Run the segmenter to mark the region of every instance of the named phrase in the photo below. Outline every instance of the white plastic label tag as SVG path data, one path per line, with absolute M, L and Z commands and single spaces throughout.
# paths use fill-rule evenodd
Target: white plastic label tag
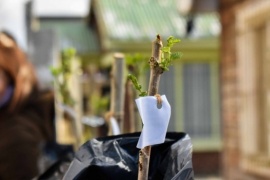
M 151 96 L 141 97 L 135 100 L 143 123 L 143 128 L 138 142 L 137 147 L 141 149 L 147 146 L 164 143 L 165 139 L 167 130 L 171 114 L 171 107 L 165 95 L 161 96 L 162 101 L 162 105 L 160 109 L 157 106 L 157 99 L 155 96 Z

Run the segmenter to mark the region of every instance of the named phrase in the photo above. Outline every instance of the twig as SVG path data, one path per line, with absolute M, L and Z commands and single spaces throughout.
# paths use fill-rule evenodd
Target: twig
M 157 37 L 155 41 L 153 41 L 152 46 L 152 56 L 149 61 L 150 67 L 151 67 L 150 78 L 148 93 L 149 96 L 153 96 L 157 94 L 158 92 L 159 83 L 160 79 L 160 76 L 163 72 L 163 68 L 159 67 L 159 63 L 161 59 L 161 53 L 162 43 L 160 35 L 157 35 Z M 139 180 L 146 180 L 148 179 L 148 175 L 150 158 L 151 150 L 151 146 L 148 146 L 140 150 L 139 157 L 138 179 Z

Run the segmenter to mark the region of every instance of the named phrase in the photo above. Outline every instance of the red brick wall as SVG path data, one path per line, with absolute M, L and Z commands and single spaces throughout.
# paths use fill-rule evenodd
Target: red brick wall
M 236 65 L 236 46 L 235 11 L 236 7 L 242 4 L 246 0 L 220 0 L 220 14 L 222 27 L 221 42 L 221 80 L 222 88 L 221 86 L 222 106 L 222 116 L 223 138 L 222 166 L 222 170 L 224 179 L 229 180 L 235 180 L 242 179 L 241 171 L 239 168 L 239 148 L 238 146 L 239 142 L 238 131 L 237 106 L 237 88 Z
M 215 151 L 211 152 L 194 152 L 192 156 L 193 164 L 193 168 L 195 176 L 212 175 L 220 175 L 221 164 L 220 161 L 220 152 L 218 151 Z

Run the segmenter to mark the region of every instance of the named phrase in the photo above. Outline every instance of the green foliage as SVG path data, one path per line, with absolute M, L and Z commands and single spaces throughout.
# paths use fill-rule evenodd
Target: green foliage
M 137 77 L 139 77 L 142 73 L 143 72 L 147 69 L 149 68 L 147 61 L 147 57 L 146 57 L 139 53 L 135 53 L 137 54 L 127 54 L 125 57 L 125 62 L 129 72 L 133 74 Z
M 55 79 L 56 85 L 58 89 L 56 89 L 60 92 L 62 99 L 63 103 L 70 106 L 74 105 L 75 101 L 74 100 L 71 96 L 68 86 L 68 82 L 70 78 L 72 72 L 71 65 L 72 67 L 72 62 L 74 59 L 76 52 L 76 50 L 72 48 L 70 48 L 63 50 L 61 53 L 61 58 L 60 65 L 56 67 L 50 67 L 50 70 Z
M 129 78 L 132 82 L 135 88 L 135 89 L 139 91 L 139 96 L 146 96 L 147 95 L 147 91 L 142 91 L 142 86 L 139 84 L 137 79 L 134 75 L 130 74 L 128 76 L 128 80 Z
M 126 63 L 128 66 L 129 67 L 133 67 L 133 71 L 131 72 L 135 75 L 129 74 L 128 76 L 128 80 L 129 78 L 132 82 L 136 90 L 139 91 L 139 96 L 145 96 L 147 95 L 147 91 L 142 91 L 142 86 L 139 84 L 137 79 L 136 76 L 138 77 L 141 73 L 140 74 L 140 70 L 145 70 L 147 60 L 140 54 L 136 54 L 132 56 L 131 55 L 127 56 L 126 57 Z M 175 44 L 180 42 L 180 39 L 175 38 L 172 36 L 170 36 L 167 40 L 167 45 L 163 47 L 162 46 L 161 52 L 162 50 L 161 57 L 161 61 L 159 64 L 159 66 L 164 70 L 162 71 L 167 71 L 169 70 L 169 66 L 171 65 L 173 60 L 178 59 L 183 55 L 179 52 L 171 52 L 171 49 Z
M 109 101 L 109 96 L 105 96 L 101 97 L 98 93 L 93 93 L 91 96 L 91 109 L 94 114 L 100 115 L 104 114 L 107 110 L 110 102 Z
M 163 47 L 162 46 L 161 52 L 162 50 L 161 61 L 159 64 L 161 68 L 165 71 L 167 71 L 169 70 L 169 66 L 171 65 L 173 60 L 178 59 L 182 56 L 182 53 L 178 52 L 171 52 L 171 49 L 175 44 L 180 42 L 182 40 L 172 37 L 174 36 L 170 36 L 167 40 L 167 45 Z

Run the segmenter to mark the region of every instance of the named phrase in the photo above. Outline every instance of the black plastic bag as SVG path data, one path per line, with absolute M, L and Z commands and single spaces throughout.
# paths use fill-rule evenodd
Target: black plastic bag
M 73 145 L 61 145 L 55 142 L 51 142 L 46 144 L 43 148 L 42 155 L 39 161 L 39 166 L 43 166 L 47 167 L 44 172 L 42 170 L 42 174 L 35 178 L 33 179 L 44 180 L 57 180 L 62 179 L 64 174 L 67 170 L 70 164 L 74 157 Z
M 136 180 L 138 172 L 138 157 L 139 149 L 136 148 L 140 133 L 134 133 L 132 134 L 127 134 L 94 139 L 87 142 L 83 145 L 79 149 L 65 174 L 63 179 L 67 180 L 74 179 L 79 180 L 83 179 L 100 180 L 122 180 L 120 179 Z M 166 141 L 162 144 L 152 146 L 149 170 L 149 175 L 148 179 L 155 180 L 187 180 L 194 179 L 192 164 L 192 146 L 190 138 L 186 133 L 166 133 Z

